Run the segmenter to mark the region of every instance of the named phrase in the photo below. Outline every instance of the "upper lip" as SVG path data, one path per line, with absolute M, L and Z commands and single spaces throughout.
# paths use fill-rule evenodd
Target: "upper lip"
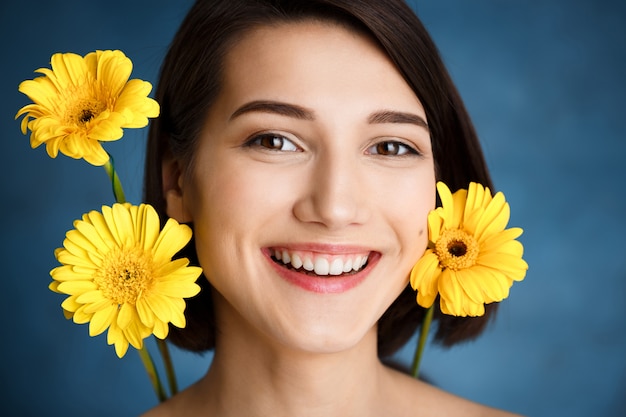
M 294 251 L 303 251 L 314 252 L 320 254 L 336 255 L 349 254 L 363 254 L 375 251 L 372 248 L 360 245 L 325 243 L 318 243 L 309 242 L 305 243 L 295 243 L 271 245 L 266 248 L 273 249 L 279 248 Z

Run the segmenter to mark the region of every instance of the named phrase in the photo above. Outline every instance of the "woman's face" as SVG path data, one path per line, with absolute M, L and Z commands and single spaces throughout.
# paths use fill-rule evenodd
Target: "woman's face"
M 370 39 L 335 25 L 308 22 L 259 28 L 246 35 L 226 56 L 223 87 L 207 118 L 189 175 L 168 180 L 178 186 L 166 191 L 169 215 L 181 221 L 193 221 L 199 261 L 214 288 L 220 338 L 239 332 L 280 346 L 315 352 L 329 352 L 350 348 L 368 334 L 374 334 L 377 320 L 407 284 L 409 271 L 427 246 L 427 214 L 435 205 L 434 163 L 424 109 L 411 89 L 383 52 Z

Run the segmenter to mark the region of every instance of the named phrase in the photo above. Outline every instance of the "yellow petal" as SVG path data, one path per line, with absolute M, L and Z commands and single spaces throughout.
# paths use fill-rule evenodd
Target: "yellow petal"
M 85 312 L 90 314 L 109 308 L 113 305 L 116 309 L 118 308 L 118 304 L 108 299 L 104 298 L 96 302 L 85 305 L 84 310 Z
M 510 207 L 505 201 L 502 193 L 498 193 L 487 207 L 480 219 L 476 227 L 475 232 L 476 236 L 479 241 L 483 240 L 484 236 L 491 235 L 502 231 L 505 229 L 510 217 Z
M 74 229 L 67 232 L 66 234 L 66 238 L 63 243 L 65 248 L 71 253 L 82 258 L 86 256 L 89 251 L 93 252 L 97 250 L 95 246 L 78 230 Z
M 75 310 L 73 316 L 73 321 L 78 324 L 83 324 L 87 323 L 91 320 L 92 314 L 89 314 L 85 313 L 84 309 L 84 305 Z
M 186 283 L 179 282 L 173 281 L 163 281 L 155 284 L 154 288 L 156 292 L 162 295 L 169 297 L 187 298 L 191 297 L 195 295 L 200 291 L 200 287 L 196 284 L 192 282 Z
M 160 279 L 168 280 L 170 279 L 169 275 L 177 273 L 180 270 L 185 270 L 189 264 L 189 260 L 186 258 L 178 258 L 166 263 L 161 263 L 155 271 L 155 275 L 163 278 Z M 193 271 L 197 267 L 188 267 Z M 178 279 L 177 276 L 173 278 Z
M 153 250 L 154 262 L 158 264 L 168 261 L 190 241 L 192 234 L 191 230 L 188 226 L 179 224 L 173 219 L 168 219 L 157 241 Z
M 69 296 L 62 302 L 61 307 L 65 310 L 72 312 L 74 312 L 78 310 L 82 305 L 76 302 L 76 300 L 77 296 Z
M 528 267 L 527 263 L 522 259 L 517 256 L 510 255 L 505 253 L 486 253 L 484 254 L 480 254 L 476 262 L 477 264 L 492 268 L 501 271 L 506 274 L 512 273 L 517 274 L 521 272 L 525 272 Z
M 113 222 L 108 226 L 111 228 L 115 228 L 120 239 L 122 246 L 132 246 L 136 241 L 131 217 L 128 209 L 129 205 L 116 203 L 112 207 L 112 216 Z
M 139 80 L 130 80 L 125 87 L 122 93 L 116 103 L 116 111 L 124 110 L 125 120 L 124 127 L 133 128 L 141 128 L 147 125 L 149 117 L 157 117 L 160 111 L 158 103 L 147 96 L 150 92 L 152 88 L 151 84 L 147 82 Z
M 120 95 L 124 86 L 128 80 L 132 71 L 132 62 L 120 51 L 102 51 L 97 61 L 97 79 L 105 85 L 106 85 L 110 92 L 111 96 L 116 97 Z
M 57 260 L 61 263 L 67 265 L 71 265 L 80 266 L 86 268 L 93 268 L 94 266 L 93 262 L 89 259 L 84 257 L 80 257 L 72 254 L 66 250 L 62 250 L 55 253 Z
M 48 288 L 52 291 L 58 293 L 60 293 L 57 289 L 59 282 L 53 281 L 49 284 Z
M 64 281 L 57 286 L 57 290 L 63 293 L 70 295 L 79 295 L 83 293 L 97 289 L 97 285 L 91 281 Z
M 480 316 L 484 315 L 485 312 L 484 303 L 480 302 L 479 303 L 475 302 L 469 298 L 466 298 L 460 316 L 469 316 L 473 317 Z
M 519 254 L 520 257 L 523 253 L 523 247 L 519 247 L 512 252 L 509 250 L 513 249 L 507 246 L 512 244 L 509 242 L 517 242 L 521 246 L 521 243 L 514 240 L 522 234 L 523 230 L 520 228 L 510 228 L 498 233 L 486 237 L 481 243 L 481 251 L 488 252 L 502 251 L 513 254 Z M 505 249 L 502 247 L 504 246 L 508 247 Z
M 123 236 L 120 235 L 116 226 L 114 217 L 112 207 L 108 206 L 102 206 L 101 211 L 105 225 L 104 228 L 108 230 L 111 235 L 113 241 L 116 247 L 123 247 Z
M 58 83 L 59 90 L 69 89 L 70 85 L 78 86 L 85 82 L 87 72 L 87 68 L 82 57 L 76 54 L 70 53 L 63 54 L 53 54 L 51 61 L 52 70 L 56 76 Z
M 428 218 L 429 240 L 432 242 L 436 242 L 439 238 L 441 234 L 443 227 L 443 222 L 444 220 L 442 216 L 442 212 L 441 207 L 437 209 L 432 211 L 428 214 Z
M 441 270 L 437 256 L 429 249 L 413 268 L 410 275 L 410 282 L 413 289 L 417 290 L 417 301 L 420 306 L 427 308 L 433 304 L 437 294 L 438 280 Z
M 163 296 L 159 294 L 153 294 L 149 297 L 145 298 L 147 304 L 159 320 L 166 322 L 171 321 L 172 314 L 172 310 L 171 305 L 167 297 Z
M 168 324 L 161 321 L 156 321 L 153 330 L 154 335 L 160 339 L 165 339 L 167 336 L 169 332 L 169 328 Z
M 468 194 L 466 190 L 460 189 L 455 192 L 452 196 L 452 204 L 450 208 L 451 214 L 451 220 L 444 224 L 444 227 L 449 229 L 453 228 L 457 228 L 463 224 L 463 220 L 465 211 L 465 202 Z
M 144 298 L 138 298 L 136 305 L 137 312 L 140 319 L 143 324 L 148 327 L 151 327 L 155 326 L 155 317 L 152 311 L 149 306 L 146 302 Z
M 456 276 L 461 287 L 466 297 L 467 297 L 475 303 L 484 303 L 483 293 L 481 287 L 481 276 L 475 272 L 474 268 L 468 268 L 463 270 L 456 273 Z
M 18 116 L 27 111 L 35 113 L 32 117 L 40 117 L 45 113 L 49 112 L 53 107 L 53 102 L 49 99 L 57 94 L 57 90 L 51 80 L 43 77 L 40 77 L 34 80 L 27 80 L 20 83 L 18 89 L 20 92 L 28 96 L 31 100 L 38 104 L 23 107 L 18 114 Z
M 112 233 L 103 214 L 97 211 L 93 210 L 83 216 L 83 220 L 92 224 L 95 230 L 100 238 L 105 244 L 108 249 L 118 245 L 116 245 L 116 239 Z
M 99 118 L 96 124 L 89 129 L 89 139 L 94 140 L 94 144 L 94 145 L 98 144 L 95 141 L 112 141 L 119 140 L 123 135 L 123 130 L 121 127 L 125 120 L 123 116 L 117 113 L 110 113 Z
M 88 304 L 100 302 L 104 300 L 106 300 L 99 288 L 95 290 L 84 292 L 78 296 L 77 301 L 78 302 L 82 304 Z
M 115 321 L 112 321 L 111 325 L 107 333 L 107 342 L 109 345 L 114 344 L 116 353 L 119 358 L 122 358 L 126 353 L 128 349 L 129 344 L 123 331 L 117 326 Z
M 123 329 L 123 333 L 130 344 L 137 349 L 141 349 L 143 346 L 144 330 L 142 329 L 146 326 L 142 326 L 139 321 L 133 321 L 129 323 L 127 328 Z
M 112 305 L 108 308 L 95 312 L 92 317 L 89 324 L 89 335 L 93 337 L 98 335 L 104 332 L 110 325 L 115 319 L 117 315 L 117 306 Z
M 119 313 L 117 319 L 117 325 L 123 330 L 127 329 L 135 320 L 136 322 L 138 318 L 134 307 L 124 302 L 120 307 Z
M 172 313 L 170 322 L 177 327 L 182 328 L 186 327 L 186 321 L 184 313 L 184 312 L 185 311 L 174 308 L 170 308 Z
M 142 238 L 139 245 L 146 250 L 149 250 L 155 246 L 161 232 L 160 229 L 160 223 L 158 215 L 152 206 L 143 204 L 141 207 L 141 216 L 139 224 Z
M 438 287 L 441 298 L 445 300 L 445 303 L 452 313 L 445 313 L 457 316 L 462 315 L 463 296 L 463 292 L 454 271 L 447 269 L 442 272 L 439 280 Z
M 498 302 L 508 297 L 509 294 L 510 284 L 505 275 L 495 270 L 478 265 L 473 268 L 480 276 L 481 282 L 481 287 L 483 294 L 485 303 Z
M 76 272 L 76 270 L 70 266 L 66 265 L 62 265 L 64 266 L 57 267 L 50 271 L 50 274 L 54 280 L 59 282 L 66 281 L 77 281 L 75 280 L 84 281 L 89 281 L 92 275 L 79 272 Z

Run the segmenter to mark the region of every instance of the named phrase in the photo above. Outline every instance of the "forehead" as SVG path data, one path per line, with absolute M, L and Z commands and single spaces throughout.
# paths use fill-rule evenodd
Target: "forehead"
M 350 94 L 360 90 L 375 92 L 393 91 L 394 97 L 414 104 L 419 101 L 394 64 L 372 37 L 348 26 L 324 21 L 309 20 L 300 22 L 279 23 L 271 26 L 263 25 L 250 30 L 240 37 L 224 58 L 222 92 L 246 96 L 254 93 L 279 95 L 283 92 L 304 96 L 308 93 L 335 95 L 339 93 Z M 279 100 L 284 97 L 271 97 Z
M 323 45 L 323 49 L 329 52 L 348 53 L 349 49 L 357 44 L 376 50 L 386 59 L 386 55 L 371 36 L 362 30 L 358 30 L 350 26 L 329 21 L 308 19 L 310 20 L 279 22 L 269 25 L 259 25 L 245 31 L 239 35 L 226 55 L 226 63 L 231 69 L 238 64 L 245 63 L 240 60 L 251 62 L 267 55 L 281 56 L 297 54 L 320 53 L 318 49 L 311 49 L 318 45 Z

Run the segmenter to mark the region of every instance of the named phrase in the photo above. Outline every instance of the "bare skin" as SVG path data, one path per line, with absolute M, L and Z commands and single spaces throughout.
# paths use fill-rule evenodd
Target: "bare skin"
M 408 271 L 427 246 L 425 227 L 427 213 L 434 207 L 435 185 L 434 164 L 424 108 L 384 53 L 370 39 L 342 28 L 318 22 L 303 22 L 255 30 L 236 45 L 226 59 L 224 87 L 208 117 L 191 176 L 184 176 L 176 161 L 164 161 L 164 183 L 169 215 L 180 221 L 194 221 L 199 260 L 215 289 L 213 295 L 218 331 L 214 359 L 205 377 L 182 392 L 147 413 L 143 417 L 188 416 L 248 417 L 253 416 L 290 417 L 513 416 L 460 398 L 384 366 L 377 356 L 377 320 L 407 284 Z M 318 257 L 349 257 L 367 253 L 371 261 L 363 272 L 341 274 L 337 282 L 344 283 L 361 273 L 363 280 L 355 285 L 325 286 L 329 278 L 296 272 L 268 257 L 278 246 L 294 254 L 313 252 Z M 310 286 L 308 279 L 317 281 L 319 287 Z
M 277 346 L 281 354 L 277 356 L 275 348 L 262 349 L 262 344 L 251 346 L 248 341 L 254 339 L 237 331 L 224 333 L 217 347 L 214 362 L 206 376 L 179 394 L 146 413 L 143 417 L 211 416 L 230 417 L 268 416 L 331 417 L 359 416 L 364 417 L 433 417 L 513 417 L 517 415 L 488 407 L 451 394 L 383 365 L 376 357 L 376 330 L 374 327 L 357 345 L 346 351 L 322 355 L 299 352 L 288 352 Z M 243 324 L 239 319 L 228 321 L 232 329 Z
M 254 349 L 244 340 L 234 343 L 236 339 L 248 339 L 232 332 L 226 333 L 217 348 L 214 362 L 206 376 L 176 396 L 146 413 L 143 417 L 211 416 L 230 417 L 268 416 L 331 417 L 359 416 L 364 417 L 424 417 L 428 416 L 447 417 L 459 416 L 468 417 L 514 417 L 514 414 L 481 405 L 451 394 L 383 365 L 375 356 L 376 332 L 373 328 L 358 345 L 347 351 L 324 355 L 311 355 L 295 352 L 289 355 L 284 352 L 279 356 L 267 349 Z M 223 349 L 224 344 L 233 348 Z
M 349 416 L 356 415 L 365 417 L 396 416 L 410 416 L 419 417 L 426 416 L 503 417 L 516 415 L 474 403 L 448 393 L 379 364 L 377 371 L 380 378 L 362 389 L 369 392 L 360 396 L 354 391 L 349 399 L 360 398 L 352 405 L 347 397 L 342 398 L 341 407 L 331 403 L 331 399 L 339 395 L 336 390 L 330 393 L 328 387 L 323 387 L 312 396 L 310 386 L 307 396 L 325 399 L 304 406 L 307 401 L 301 393 L 293 393 L 295 400 L 278 404 L 269 397 L 264 398 L 261 404 L 246 401 L 250 398 L 238 393 L 246 390 L 246 386 L 235 388 L 230 394 L 218 389 L 212 393 L 208 376 L 169 401 L 146 413 L 144 417 L 201 416 L 199 415 L 228 417 L 245 416 L 291 416 L 314 417 Z M 227 410 L 225 403 L 236 399 L 241 408 Z M 380 390 L 370 395 L 375 386 L 381 386 Z M 248 379 L 245 385 L 257 383 Z M 280 398 L 290 398 L 283 394 L 279 394 Z M 253 398 L 261 397 L 258 392 Z M 262 388 L 258 391 L 266 391 Z

